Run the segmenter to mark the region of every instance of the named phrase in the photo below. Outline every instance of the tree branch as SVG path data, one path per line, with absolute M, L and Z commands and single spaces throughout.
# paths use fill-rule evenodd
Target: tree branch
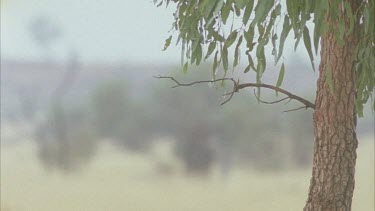
M 281 88 L 266 84 L 249 83 L 245 83 L 243 84 L 239 84 L 237 89 L 239 90 L 248 87 L 258 87 L 270 89 L 284 94 L 290 98 L 298 101 L 305 105 L 306 108 L 310 108 L 315 109 L 315 105 L 309 101 L 292 93 Z
M 293 111 L 296 111 L 302 109 L 307 109 L 307 107 L 305 106 L 301 106 L 303 107 L 299 107 L 294 109 L 286 110 L 284 111 L 285 113 Z
M 220 81 L 228 81 L 228 80 L 233 82 L 233 90 L 230 92 L 223 95 L 224 96 L 229 95 L 229 98 L 222 103 L 220 104 L 222 105 L 226 103 L 231 100 L 235 92 L 239 92 L 239 90 L 249 87 L 265 88 L 273 90 L 282 93 L 288 97 L 286 97 L 280 100 L 272 102 L 268 102 L 262 101 L 256 96 L 259 102 L 270 104 L 281 102 L 289 98 L 290 100 L 294 100 L 298 101 L 304 105 L 304 106 L 298 109 L 305 108 L 305 109 L 310 108 L 315 109 L 315 105 L 309 101 L 290 92 L 275 86 L 267 84 L 257 83 L 246 83 L 240 84 L 239 84 L 238 80 L 237 82 L 232 78 L 223 78 L 212 80 L 202 80 L 196 81 L 189 83 L 182 83 L 177 80 L 173 77 L 167 76 L 154 76 L 155 78 L 160 79 L 169 79 L 175 82 L 176 84 L 177 85 L 171 87 L 174 88 L 182 86 L 190 86 L 201 83 L 214 83 Z

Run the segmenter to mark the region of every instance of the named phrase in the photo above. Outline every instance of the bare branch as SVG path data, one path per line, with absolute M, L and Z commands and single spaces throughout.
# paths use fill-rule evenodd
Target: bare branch
M 285 113 L 288 112 L 296 111 L 302 109 L 306 109 L 309 107 L 305 106 L 301 106 L 303 107 L 299 107 L 297 108 L 284 111 Z
M 229 98 L 222 103 L 220 104 L 222 105 L 226 103 L 231 100 L 235 92 L 239 92 L 240 89 L 243 89 L 248 87 L 252 87 L 265 88 L 269 89 L 282 93 L 288 97 L 283 98 L 283 99 L 272 102 L 268 102 L 262 101 L 256 96 L 259 101 L 266 104 L 272 104 L 284 101 L 284 100 L 289 99 L 288 103 L 291 99 L 298 101 L 303 104 L 306 106 L 304 106 L 299 108 L 286 111 L 284 112 L 288 112 L 294 110 L 298 110 L 304 108 L 310 108 L 315 109 L 315 105 L 309 101 L 290 92 L 285 90 L 278 87 L 267 84 L 257 83 L 247 83 L 239 84 L 239 82 L 237 82 L 232 78 L 223 78 L 212 80 L 204 80 L 196 81 L 189 83 L 181 83 L 174 78 L 169 76 L 154 76 L 155 78 L 160 79 L 169 79 L 175 82 L 176 84 L 177 85 L 171 87 L 174 88 L 182 86 L 190 86 L 201 83 L 214 83 L 220 81 L 226 81 L 228 80 L 233 82 L 233 88 L 232 92 L 227 93 L 222 96 L 226 96 L 229 95 Z
M 169 76 L 154 76 L 154 78 L 161 79 L 170 79 L 176 83 L 176 85 L 171 87 L 174 88 L 181 86 L 190 86 L 201 83 L 213 83 L 221 81 L 230 80 L 234 82 L 235 82 L 233 78 L 222 78 L 214 80 L 207 80 L 195 81 L 191 83 L 181 83 L 174 78 Z
M 265 88 L 277 91 L 286 95 L 291 99 L 297 100 L 306 106 L 306 108 L 310 108 L 315 109 L 315 105 L 309 101 L 292 93 L 281 88 L 266 84 L 249 83 L 245 83 L 243 84 L 239 84 L 237 87 L 238 90 L 248 87 L 258 87 Z
M 274 101 L 270 102 L 265 101 L 261 100 L 256 94 L 254 89 L 254 95 L 259 102 L 266 104 L 275 104 L 283 101 L 287 99 L 290 99 L 290 97 L 286 97 L 279 100 Z

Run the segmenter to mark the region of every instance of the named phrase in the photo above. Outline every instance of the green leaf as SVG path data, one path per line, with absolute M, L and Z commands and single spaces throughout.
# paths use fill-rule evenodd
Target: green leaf
M 202 48 L 201 44 L 198 44 L 198 45 L 195 52 L 196 52 L 196 65 L 199 65 L 201 61 L 202 57 Z
M 216 2 L 212 15 L 208 21 L 207 20 L 207 25 L 211 25 L 210 24 L 214 19 L 220 11 L 224 3 L 224 1 L 222 0 L 208 0 L 210 1 L 214 1 Z
M 244 69 L 244 73 L 250 72 L 249 71 L 251 67 L 250 64 Z
M 207 0 L 202 2 L 204 3 L 203 4 L 201 8 L 202 8 L 204 16 L 207 17 L 209 17 L 210 14 L 212 10 L 213 10 L 215 6 L 217 1 L 215 0 Z
M 225 43 L 225 46 L 228 48 L 234 43 L 237 37 L 238 32 L 237 31 L 233 31 L 228 37 Z
M 240 37 L 236 46 L 235 51 L 233 66 L 233 68 L 237 66 L 239 62 L 239 56 L 240 50 L 239 48 L 242 42 L 243 38 L 243 36 L 240 36 Z
M 335 30 L 336 41 L 337 41 L 340 46 L 343 46 L 345 43 L 344 39 L 345 33 L 345 22 L 346 21 L 343 20 L 339 21 L 338 26 L 338 30 Z
M 183 73 L 186 74 L 188 70 L 188 62 L 186 62 L 183 67 Z
M 240 9 L 242 9 L 247 5 L 248 1 L 249 0 L 235 0 L 235 2 L 236 6 Z
M 228 50 L 225 46 L 222 51 L 222 56 L 221 54 L 223 63 L 223 67 L 225 71 L 225 73 L 228 69 Z
M 183 40 L 182 43 L 181 58 L 181 65 L 185 64 L 184 63 L 185 54 L 184 56 L 185 53 L 185 40 Z
M 254 62 L 250 54 L 248 54 L 248 59 L 249 65 L 256 73 L 256 70 Z
M 206 60 L 211 54 L 212 54 L 215 49 L 216 45 L 216 44 L 215 40 L 214 42 L 211 42 L 208 47 L 207 53 L 205 57 Z
M 308 28 L 305 26 L 303 33 L 303 37 L 305 46 L 309 56 L 312 67 L 315 72 L 315 70 L 314 60 L 313 53 L 311 47 L 311 41 Z
M 326 22 L 324 20 L 326 12 L 328 8 L 328 1 L 315 1 L 314 18 L 314 41 L 315 53 L 318 54 L 319 44 L 321 35 L 322 35 L 324 30 L 327 26 Z
M 226 24 L 226 22 L 229 16 L 230 12 L 232 8 L 233 0 L 229 0 L 231 1 L 227 1 L 223 8 L 221 12 L 221 17 L 224 24 Z
M 285 72 L 285 67 L 284 63 L 283 63 L 280 70 L 278 78 L 276 85 L 276 87 L 280 87 L 283 81 Z
M 268 14 L 274 4 L 274 0 L 261 0 L 263 1 L 258 1 L 258 2 L 255 8 L 255 16 L 251 24 L 251 27 L 254 27 L 256 24 L 261 23 L 264 21 Z
M 276 63 L 278 62 L 282 55 L 285 41 L 290 31 L 291 27 L 290 20 L 289 22 L 289 18 L 286 14 L 284 18 L 283 28 L 280 39 L 279 48 L 279 50 L 277 58 Z
M 171 43 L 172 35 L 170 37 L 165 40 L 165 44 L 163 50 L 164 51 L 169 47 Z
M 252 43 L 253 42 L 254 34 L 254 28 L 251 28 L 251 27 L 247 30 L 249 31 L 245 31 L 244 34 L 245 39 L 248 45 Z
M 253 10 L 254 2 L 254 0 L 250 0 L 247 5 L 245 9 L 243 17 L 243 22 L 245 26 L 248 22 L 250 18 L 251 14 Z
M 346 13 L 349 18 L 349 28 L 346 33 L 346 35 L 350 35 L 352 33 L 354 26 L 356 18 L 353 13 L 352 10 L 352 9 L 348 1 L 344 1 L 344 5 Z
M 215 79 L 217 67 L 218 67 L 218 52 L 217 50 L 214 57 L 213 68 L 212 72 L 213 74 L 213 78 Z

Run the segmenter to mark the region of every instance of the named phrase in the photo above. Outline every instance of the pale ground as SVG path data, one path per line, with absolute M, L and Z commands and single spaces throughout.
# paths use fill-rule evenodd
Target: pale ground
M 109 146 L 103 148 L 93 162 L 80 172 L 63 175 L 56 172 L 46 171 L 39 163 L 36 157 L 35 149 L 31 143 L 1 147 L 1 211 L 127 211 L 240 211 L 244 210 L 267 211 L 295 211 L 302 210 L 306 197 L 310 176 L 310 170 L 302 171 L 293 171 L 282 173 L 263 173 L 240 170 L 236 170 L 228 180 L 224 182 L 219 174 L 215 173 L 210 177 L 204 180 L 185 177 L 177 173 L 165 177 L 155 172 L 155 160 L 160 158 L 147 158 L 132 154 L 127 155 Z M 353 205 L 353 211 L 374 211 L 374 142 L 368 139 L 360 147 L 358 151 L 357 182 Z

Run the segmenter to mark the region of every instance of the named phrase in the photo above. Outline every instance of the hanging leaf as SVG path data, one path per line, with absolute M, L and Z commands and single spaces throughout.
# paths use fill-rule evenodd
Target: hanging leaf
M 276 63 L 278 62 L 282 55 L 285 41 L 290 31 L 291 27 L 290 23 L 289 18 L 286 14 L 284 18 L 283 28 L 280 39 L 279 48 L 279 50 Z
M 186 62 L 183 67 L 183 73 L 186 74 L 188 70 L 188 62 Z
M 209 45 L 206 56 L 205 55 L 205 59 L 206 59 L 212 54 L 215 49 L 216 45 L 216 42 L 211 42 Z
M 255 8 L 255 16 L 251 24 L 251 27 L 254 27 L 256 24 L 261 23 L 264 21 L 274 4 L 274 0 L 261 0 L 263 1 L 258 1 L 258 2 Z
M 248 4 L 245 9 L 243 17 L 243 22 L 245 26 L 248 22 L 250 18 L 251 14 L 253 10 L 254 2 L 254 0 L 249 0 Z
M 226 22 L 229 16 L 230 12 L 232 8 L 233 0 L 230 0 L 226 2 L 221 12 L 221 17 L 224 24 L 226 24 Z
M 233 31 L 228 37 L 225 43 L 225 46 L 228 48 L 234 43 L 237 37 L 238 32 L 237 31 Z
M 216 51 L 214 58 L 213 67 L 212 71 L 213 75 L 214 80 L 216 77 L 216 72 L 218 65 L 218 51 Z
M 198 44 L 198 45 L 195 52 L 196 52 L 196 65 L 199 65 L 201 61 L 202 57 L 202 49 L 201 44 Z
M 225 73 L 228 69 L 228 50 L 225 46 L 222 51 L 222 55 L 223 67 L 225 71 Z
M 249 71 L 251 67 L 250 64 L 244 69 L 244 73 L 250 72 Z
M 240 37 L 236 46 L 235 51 L 233 66 L 233 68 L 237 66 L 239 62 L 239 60 L 240 48 L 239 48 L 242 42 L 243 38 L 243 36 L 240 36 Z
M 311 41 L 308 28 L 307 29 L 306 25 L 303 33 L 304 43 L 309 56 L 312 67 L 315 72 L 315 70 L 314 59 L 311 47 Z
M 172 35 L 170 37 L 165 40 L 165 44 L 163 50 L 164 51 L 169 47 L 171 43 Z
M 240 9 L 243 9 L 247 4 L 249 0 L 235 0 L 235 2 L 236 6 Z
M 283 81 L 285 72 L 285 67 L 284 63 L 283 63 L 280 70 L 278 78 L 276 85 L 276 87 L 280 87 Z
M 285 67 L 284 63 L 283 63 L 280 70 L 278 78 L 276 85 L 276 87 L 280 87 L 283 81 L 285 72 Z M 276 91 L 276 96 L 278 96 L 278 91 Z

